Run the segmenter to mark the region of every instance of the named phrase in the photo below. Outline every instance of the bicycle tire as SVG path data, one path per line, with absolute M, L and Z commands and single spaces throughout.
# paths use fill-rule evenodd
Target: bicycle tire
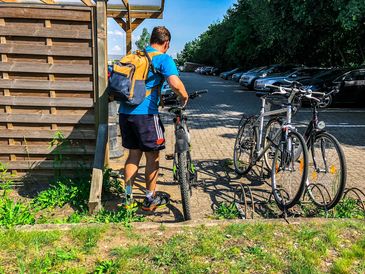
M 252 163 L 253 151 L 255 150 L 257 137 L 257 128 L 252 125 L 250 118 L 247 118 L 240 128 L 237 134 L 234 146 L 233 160 L 234 164 L 235 172 L 240 175 L 246 174 L 250 171 L 252 167 Z M 247 163 L 243 163 L 239 158 L 242 150 L 248 152 L 248 156 Z M 247 138 L 243 140 L 246 136 L 247 134 Z
M 263 143 L 263 147 L 265 148 L 268 142 L 267 137 L 273 137 L 272 134 L 277 132 L 277 130 L 273 131 L 271 130 L 276 123 L 278 129 L 280 130 L 282 125 L 281 119 L 276 117 L 271 119 L 270 119 L 265 128 Z M 267 168 L 271 173 L 272 163 L 272 159 L 275 152 L 275 146 L 271 146 L 264 154 L 264 161 Z M 274 141 L 274 144 L 278 144 L 280 142 L 280 138 L 279 140 L 271 140 Z M 279 134 L 278 139 L 281 135 Z
M 191 192 L 190 193 L 189 175 L 187 159 L 187 152 L 183 152 L 178 154 L 178 161 L 177 165 L 178 171 L 178 178 L 180 186 L 181 191 L 181 195 L 183 210 L 184 219 L 187 220 L 191 220 L 190 200 L 190 196 Z
M 289 209 L 298 203 L 304 192 L 308 175 L 308 153 L 305 141 L 301 134 L 300 134 L 295 131 L 290 131 L 288 134 L 288 139 L 282 142 L 279 145 L 276 150 L 272 166 L 271 176 L 272 190 L 273 195 L 278 206 L 282 210 Z M 288 177 L 291 183 L 296 177 L 300 177 L 299 183 L 292 193 L 292 190 L 287 191 L 292 187 L 290 182 L 288 189 L 286 189 L 281 185 L 278 184 L 279 174 L 283 175 L 287 164 L 294 165 L 294 162 L 299 164 L 298 170 L 302 172 L 299 174 L 289 173 Z M 283 151 L 284 151 L 289 139 L 291 139 L 292 146 L 288 158 Z M 296 147 L 295 149 L 295 144 L 299 144 L 302 148 L 302 155 L 295 155 Z M 281 192 L 285 193 L 288 197 L 283 199 Z M 282 163 L 282 158 L 284 158 L 284 168 L 283 170 Z M 276 165 L 278 160 L 280 161 L 280 165 Z M 295 137 L 296 142 L 293 141 Z M 291 168 L 295 171 L 294 167 Z
M 313 166 L 314 164 L 314 149 L 313 144 L 315 144 L 317 140 L 324 138 L 331 142 L 334 148 L 335 149 L 331 151 L 335 151 L 338 157 L 340 170 L 338 187 L 336 189 L 333 196 L 331 196 L 331 190 L 335 189 L 335 186 L 326 187 L 326 192 L 321 194 L 322 202 L 317 201 L 309 187 L 307 192 L 308 192 L 310 198 L 314 204 L 318 207 L 329 210 L 336 206 L 341 199 L 343 195 L 346 184 L 347 176 L 347 168 L 345 156 L 342 148 L 340 144 L 336 138 L 332 134 L 325 132 L 320 132 L 315 134 L 314 142 L 308 142 L 308 150 L 310 154 L 309 160 L 313 160 Z M 311 172 L 309 177 L 307 181 L 307 186 L 311 184 L 315 184 L 314 179 L 314 175 L 318 176 L 317 173 L 319 169 L 313 171 L 311 163 L 310 162 L 309 168 Z M 336 168 L 333 165 L 329 167 L 329 171 L 326 171 L 325 174 L 336 172 Z M 320 153 L 322 158 L 318 159 L 324 161 L 323 154 L 323 143 L 322 141 Z M 329 185 L 322 181 L 317 182 L 323 186 Z M 329 198 L 328 202 L 324 201 L 324 195 L 325 195 Z M 326 180 L 326 182 L 334 183 L 334 180 Z

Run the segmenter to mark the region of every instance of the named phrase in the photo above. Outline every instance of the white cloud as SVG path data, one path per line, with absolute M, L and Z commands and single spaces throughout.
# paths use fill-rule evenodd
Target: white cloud
M 115 46 L 109 51 L 109 54 L 113 54 L 115 55 L 122 54 L 122 50 L 121 46 L 117 45 L 113 45 Z

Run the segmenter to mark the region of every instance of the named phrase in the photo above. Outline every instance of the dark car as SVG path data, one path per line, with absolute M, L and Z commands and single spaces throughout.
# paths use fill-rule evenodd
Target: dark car
M 319 74 L 312 78 L 300 81 L 304 86 L 305 88 L 310 89 L 315 92 L 322 92 L 327 93 L 331 91 L 337 87 L 341 90 L 338 94 L 333 94 L 326 99 L 321 106 L 324 107 L 328 107 L 336 101 L 337 103 L 339 99 L 346 97 L 346 102 L 353 102 L 357 100 L 351 97 L 352 92 L 347 92 L 347 95 L 345 95 L 346 91 L 351 89 L 350 84 L 350 78 L 345 77 L 353 70 L 342 68 L 334 68 Z M 305 98 L 302 102 L 306 102 Z
M 264 91 L 268 91 L 272 90 L 271 88 L 266 86 L 267 85 L 275 85 L 279 86 L 284 85 L 288 85 L 289 82 L 296 81 L 300 81 L 314 77 L 318 74 L 323 72 L 328 69 L 320 68 L 309 68 L 297 69 L 293 69 L 283 73 L 272 74 L 271 76 L 266 77 L 257 79 L 254 84 L 254 88 L 255 90 Z
M 211 75 L 216 76 L 220 73 L 220 69 L 215 67 L 211 70 Z
M 239 68 L 235 68 L 235 69 L 229 71 L 223 72 L 220 74 L 220 77 L 226 80 L 230 78 L 231 78 L 232 75 L 238 71 L 239 71 Z
M 327 106 L 338 103 L 343 103 L 356 105 L 360 105 L 360 104 L 364 105 L 365 97 L 365 68 L 360 68 L 358 69 L 354 69 L 347 72 L 339 76 L 331 82 L 332 85 L 327 88 L 327 91 L 336 88 L 337 92 L 332 95 L 327 99 L 325 103 L 327 102 Z
M 288 71 L 294 68 L 299 68 L 300 66 L 301 65 L 287 64 L 274 64 L 276 65 L 271 65 L 262 69 L 261 70 L 249 73 L 246 73 L 242 75 L 239 81 L 240 85 L 241 85 L 249 89 L 252 89 L 256 80 L 256 79 L 266 77 L 273 74 L 278 73 L 283 73 Z
M 206 75 L 210 75 L 211 71 L 213 68 L 214 67 L 208 66 L 204 67 L 203 67 L 201 71 L 201 74 Z

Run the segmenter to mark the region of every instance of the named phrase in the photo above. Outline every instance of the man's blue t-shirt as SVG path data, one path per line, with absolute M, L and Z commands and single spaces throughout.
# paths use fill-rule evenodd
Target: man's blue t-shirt
M 165 54 L 161 54 L 153 57 L 152 59 L 152 63 L 154 66 L 161 74 L 154 74 L 150 69 L 146 82 L 146 89 L 149 90 L 158 85 L 161 84 L 164 79 L 161 77 L 167 78 L 173 75 L 178 75 L 178 71 L 175 63 L 169 55 Z M 159 97 L 157 88 L 150 95 L 146 97 L 142 103 L 137 106 L 130 106 L 121 101 L 119 109 L 119 113 L 126 114 L 140 115 L 153 114 L 158 114 Z M 157 50 L 149 46 L 146 49 L 147 52 L 156 52 Z

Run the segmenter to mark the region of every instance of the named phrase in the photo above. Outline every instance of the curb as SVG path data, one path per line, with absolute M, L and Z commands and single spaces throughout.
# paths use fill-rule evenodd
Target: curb
M 288 223 L 285 219 L 252 219 L 242 220 L 238 219 L 230 220 L 194 220 L 176 223 L 158 223 L 150 222 L 132 223 L 131 228 L 136 231 L 171 229 L 177 229 L 201 227 L 203 226 L 207 227 L 224 226 L 234 224 L 258 224 L 263 223 L 276 224 L 299 225 L 305 223 L 312 223 L 314 222 L 319 223 L 342 222 L 352 221 L 353 222 L 363 222 L 363 220 L 353 219 L 339 219 L 317 218 L 298 218 L 294 219 L 288 219 Z M 103 223 L 77 223 L 75 224 L 46 224 L 26 225 L 13 227 L 15 231 L 51 231 L 55 230 L 62 231 L 68 231 L 77 228 L 82 228 L 103 227 L 108 226 L 109 228 L 124 229 L 128 229 L 122 223 L 111 223 L 107 224 Z M 7 231 L 7 229 L 0 229 L 0 231 Z

